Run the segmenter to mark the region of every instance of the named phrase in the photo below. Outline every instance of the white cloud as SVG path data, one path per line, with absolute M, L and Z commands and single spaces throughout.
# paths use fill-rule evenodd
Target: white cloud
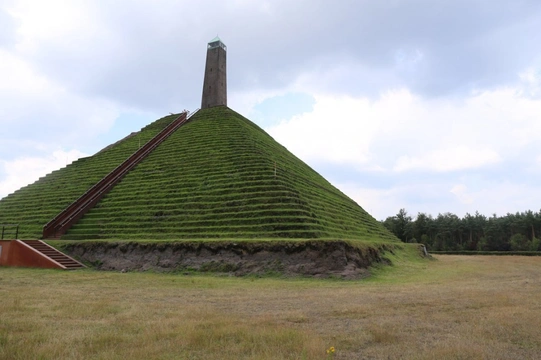
M 520 73 L 519 76 L 521 80 L 524 85 L 524 90 L 526 94 L 532 97 L 537 97 L 541 96 L 541 70 L 536 68 L 532 66 Z
M 399 184 L 383 188 L 372 187 L 354 182 L 337 184 L 337 187 L 354 200 L 375 218 L 383 221 L 386 217 L 395 215 L 401 208 L 405 208 L 408 213 L 413 217 L 419 212 L 435 216 L 439 213 L 451 212 L 461 217 L 468 213 L 472 214 L 478 211 L 482 214 L 489 216 L 495 213 L 501 216 L 510 213 L 539 209 L 541 201 L 541 192 L 538 191 L 537 184 L 532 185 L 521 183 L 512 183 L 508 181 L 494 182 L 487 181 L 483 183 L 480 189 L 472 189 L 476 184 L 466 182 L 461 184 L 453 185 L 445 181 L 439 183 L 431 179 L 426 179 L 417 183 Z
M 483 187 L 476 190 L 471 190 L 465 187 L 458 191 L 458 200 L 463 204 L 455 207 L 459 215 L 464 215 L 466 212 L 473 213 L 477 210 L 481 213 L 487 215 L 491 215 L 495 213 L 500 216 L 510 213 L 540 209 L 541 195 L 536 184 L 532 185 L 518 182 L 514 183 L 507 180 L 483 183 Z
M 5 146 L 0 149 L 0 160 L 12 160 L 21 154 L 17 154 L 15 149 L 23 150 L 25 155 L 42 156 L 44 149 L 50 149 L 52 145 L 67 148 L 76 148 L 82 151 L 92 152 L 103 144 L 96 145 L 96 137 L 108 131 L 112 127 L 122 108 L 109 101 L 97 98 L 85 97 L 70 91 L 46 76 L 17 54 L 0 49 L 0 80 L 0 124 L 2 128 L 0 135 L 0 140 Z
M 403 156 L 399 157 L 393 170 L 399 172 L 418 169 L 422 169 L 445 172 L 466 169 L 477 168 L 500 161 L 500 157 L 495 151 L 488 149 L 473 149 L 463 145 L 452 148 L 439 149 L 418 157 Z
M 69 1 L 57 0 L 50 0 L 46 2 L 26 1 L 17 1 L 8 9 L 8 13 L 17 20 L 18 26 L 17 33 L 19 37 L 17 48 L 20 52 L 33 53 L 45 46 L 55 46 L 59 50 L 68 44 L 72 47 L 82 47 L 83 43 L 81 40 L 97 33 L 100 27 L 96 23 L 96 15 L 91 2 L 76 0 Z
M 404 89 L 384 93 L 374 101 L 361 97 L 355 98 L 348 96 L 315 96 L 316 102 L 313 111 L 290 119 L 268 129 L 272 136 L 306 161 L 313 162 L 341 163 L 364 169 L 376 168 L 399 172 L 418 170 L 445 172 L 466 169 L 474 169 L 500 162 L 515 156 L 529 145 L 537 141 L 534 135 L 541 132 L 541 101 L 520 96 L 519 89 L 504 88 L 472 94 L 464 100 L 443 99 L 431 100 L 421 98 Z
M 0 83 L 0 94 L 6 94 L 9 92 L 14 93 L 23 92 L 27 94 L 31 94 L 40 93 L 46 90 L 48 86 L 48 82 L 44 76 L 36 74 L 28 63 L 14 54 L 1 49 L 0 50 L 0 62 L 2 63 L 2 67 L 0 67 L 0 75 L 2 79 Z
M 477 91 L 464 99 L 425 99 L 405 89 L 387 92 L 372 100 L 362 97 L 318 95 L 312 112 L 293 117 L 267 129 L 273 137 L 309 164 L 318 168 L 323 175 L 379 220 L 392 215 L 404 207 L 414 216 L 418 211 L 434 215 L 446 212 L 453 212 L 460 216 L 478 211 L 485 214 L 521 211 L 538 208 L 538 183 L 532 175 L 541 166 L 541 156 L 532 154 L 530 150 L 538 144 L 537 134 L 541 133 L 541 101 L 525 95 L 521 87 Z
M 249 118 L 252 113 L 253 115 L 253 108 L 262 102 L 267 99 L 286 94 L 287 90 L 278 91 L 274 90 L 266 90 L 262 89 L 260 90 L 252 91 L 248 93 L 240 93 L 233 92 L 227 95 L 230 99 L 228 106 L 233 109 L 237 112 Z
M 79 158 L 88 155 L 76 150 L 71 150 L 67 151 L 58 149 L 48 155 L 39 157 L 20 157 L 10 161 L 0 160 L 0 164 L 3 169 L 0 173 L 3 173 L 0 183 L 0 198 L 4 197 L 18 189 L 35 181 L 40 177 L 45 176 L 46 174 L 58 169 L 64 167 Z
M 376 140 L 378 133 L 388 131 L 386 124 L 393 122 L 399 127 L 401 126 L 399 109 L 414 101 L 412 95 L 402 90 L 383 95 L 376 104 L 364 98 L 355 98 L 348 96 L 337 97 L 321 95 L 315 96 L 316 103 L 312 112 L 303 114 L 292 118 L 268 129 L 270 134 L 300 157 L 310 162 L 319 161 L 361 165 L 369 163 L 373 155 L 370 150 L 371 143 Z
M 371 215 L 378 220 L 383 220 L 387 217 L 396 214 L 400 208 L 408 208 L 407 204 L 402 195 L 402 194 L 410 192 L 402 187 L 381 189 L 364 187 L 352 182 L 348 183 L 336 184 L 337 187 L 352 199 L 358 203 L 361 207 Z
M 474 200 L 472 196 L 468 193 L 468 189 L 466 185 L 462 184 L 458 184 L 458 185 L 453 186 L 450 191 L 453 194 L 457 197 L 460 202 L 465 204 L 469 204 L 473 203 Z

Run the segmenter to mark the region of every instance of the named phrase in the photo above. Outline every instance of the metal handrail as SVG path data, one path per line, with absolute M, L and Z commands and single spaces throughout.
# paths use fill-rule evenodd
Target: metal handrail
M 18 237 L 19 224 L 1 224 L 2 230 L 0 238 L 0 240 L 2 240 L 4 239 L 5 229 L 7 227 L 15 227 L 16 229 L 15 235 L 15 239 L 19 238 Z
M 141 161 L 179 127 L 188 120 L 188 112 L 184 111 L 172 122 L 118 166 L 89 189 L 81 196 L 56 216 L 43 227 L 43 238 L 61 235 L 88 211 L 92 207 L 117 183 L 121 180 L 123 176 Z M 192 115 L 196 112 L 195 110 Z
M 189 116 L 188 114 L 187 119 L 189 119 L 194 115 L 201 109 L 199 108 L 197 108 L 197 109 L 189 113 Z

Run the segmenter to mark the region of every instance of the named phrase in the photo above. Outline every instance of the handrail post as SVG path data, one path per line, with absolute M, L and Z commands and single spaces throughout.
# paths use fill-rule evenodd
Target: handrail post
M 18 238 L 18 232 L 19 224 L 0 224 L 1 227 L 0 240 L 3 240 L 6 235 L 6 229 L 12 227 L 16 227 L 15 238 Z

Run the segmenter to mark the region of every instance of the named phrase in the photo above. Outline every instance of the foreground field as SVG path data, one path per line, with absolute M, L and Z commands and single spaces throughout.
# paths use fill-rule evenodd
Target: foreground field
M 541 352 L 541 257 L 438 256 L 436 261 L 415 261 L 377 270 L 371 279 L 362 281 L 261 279 L 142 273 L 120 273 L 88 271 L 69 272 L 4 268 L 0 269 L 0 359 L 324 359 L 333 356 L 326 354 L 326 348 L 335 347 L 334 359 L 538 359 Z

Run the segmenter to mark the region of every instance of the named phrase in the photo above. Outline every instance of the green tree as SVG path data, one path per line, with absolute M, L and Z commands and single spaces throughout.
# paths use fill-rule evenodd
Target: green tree
M 414 239 L 421 240 L 425 245 L 429 245 L 430 239 L 429 235 L 430 231 L 430 226 L 431 218 L 423 213 L 418 213 L 416 219 L 412 223 L 412 235 Z
M 511 213 L 499 217 L 495 214 L 488 218 L 476 211 L 474 215 L 467 213 L 462 219 L 451 213 L 441 213 L 435 218 L 424 213 L 418 213 L 414 221 L 402 207 L 396 215 L 386 219 L 383 224 L 400 239 L 405 242 L 420 241 L 430 250 L 476 250 L 497 251 L 524 250 L 541 251 L 541 240 L 537 238 L 541 232 L 541 211 L 537 212 L 530 211 Z
M 402 241 L 407 242 L 412 240 L 413 236 L 412 218 L 408 215 L 406 210 L 402 208 L 399 211 L 396 216 L 386 218 L 383 222 L 383 225 Z
M 530 241 L 526 236 L 520 233 L 519 233 L 512 235 L 509 242 L 510 244 L 511 249 L 515 251 L 530 250 L 531 246 Z

